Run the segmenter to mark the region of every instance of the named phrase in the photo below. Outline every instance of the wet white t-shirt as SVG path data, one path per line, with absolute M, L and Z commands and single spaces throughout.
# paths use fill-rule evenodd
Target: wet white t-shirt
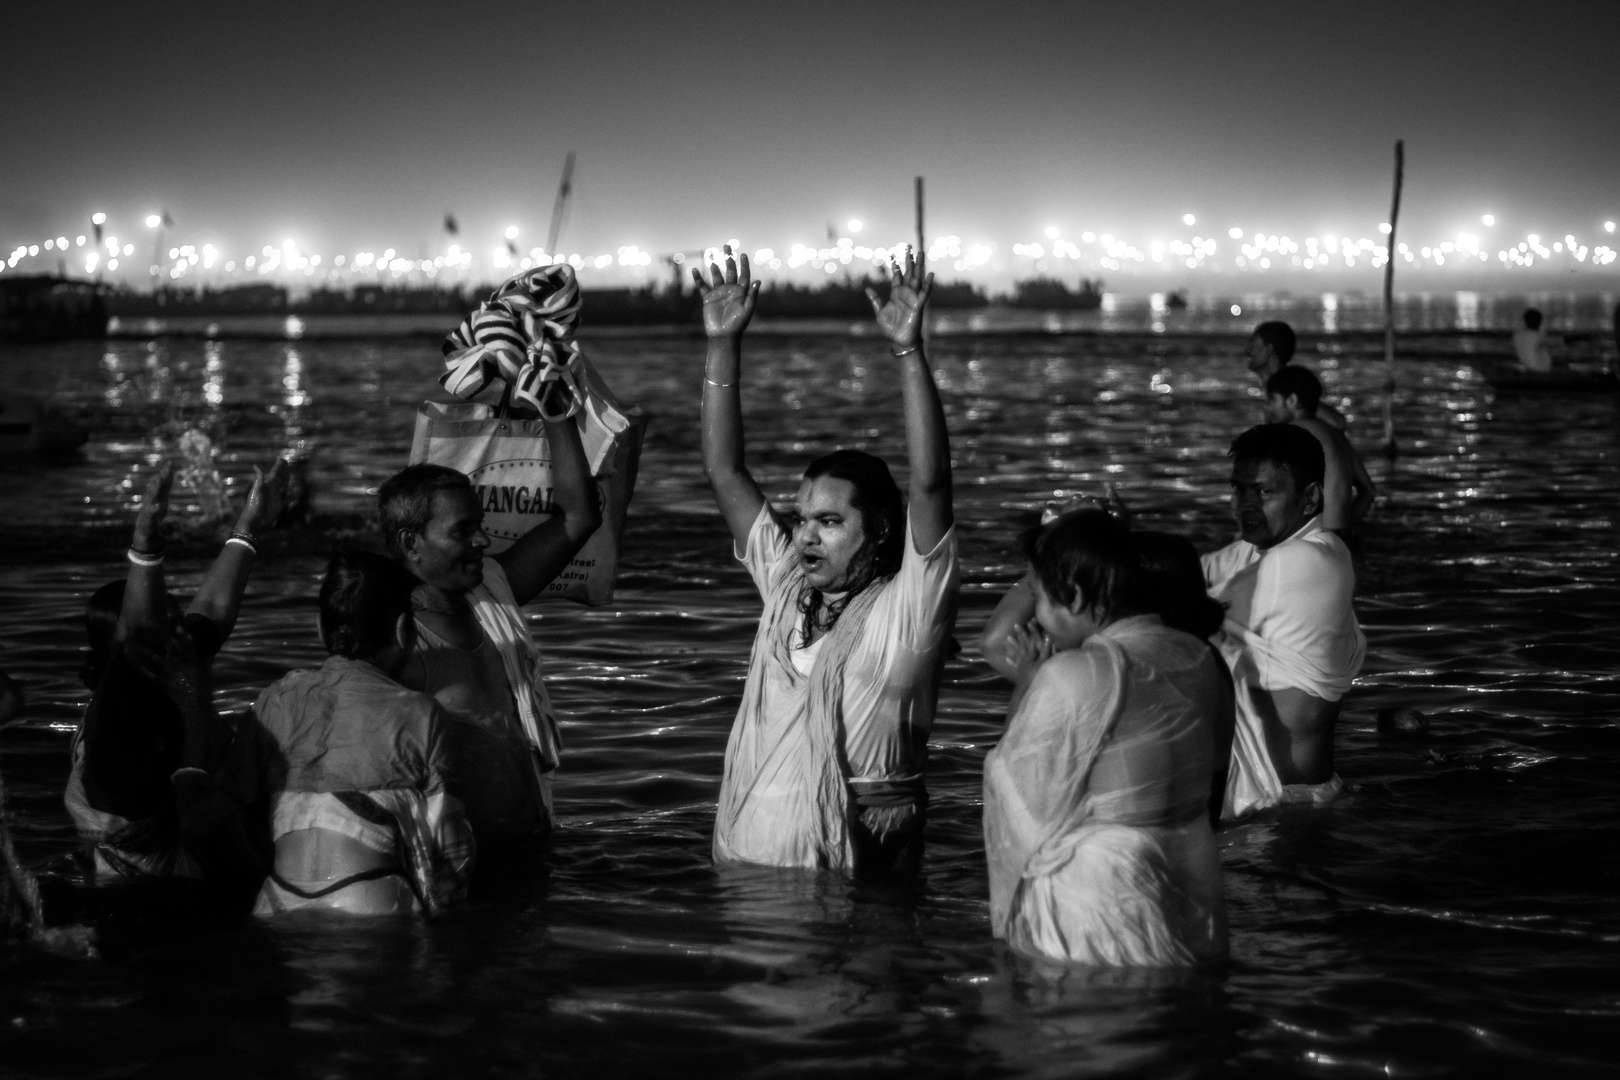
M 958 583 L 957 548 L 954 528 L 927 554 L 916 553 L 908 517 L 903 564 L 875 602 L 845 671 L 843 710 L 846 754 L 852 780 L 907 779 L 921 774 L 938 691 L 936 672 L 954 620 L 954 600 Z M 772 516 L 767 505 L 755 521 L 742 560 L 763 597 L 781 561 L 795 557 L 791 541 Z M 791 686 L 767 668 L 762 721 L 768 727 L 773 718 L 790 716 L 803 708 L 809 685 L 806 678 Z M 790 657 L 798 673 L 807 676 L 826 636 L 804 649 L 791 649 Z

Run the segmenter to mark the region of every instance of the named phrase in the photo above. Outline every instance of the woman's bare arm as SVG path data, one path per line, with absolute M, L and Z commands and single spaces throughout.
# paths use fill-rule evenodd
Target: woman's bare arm
M 253 549 L 241 543 L 227 543 L 215 559 L 187 610 L 191 614 L 199 614 L 211 620 L 218 628 L 222 638 L 229 636 L 237 619 L 242 599 L 255 556 Z M 284 460 L 278 459 L 267 474 L 256 468 L 254 481 L 235 531 L 254 539 L 274 524 L 284 504 L 289 467 Z
M 702 437 L 704 469 L 717 504 L 731 532 L 738 550 L 742 549 L 766 499 L 746 466 L 740 397 L 742 337 L 755 308 L 760 283 L 750 281 L 750 268 L 746 254 L 733 254 L 729 245 L 725 246 L 725 270 L 711 265 L 712 282 L 706 282 L 700 270 L 692 270 L 703 304 L 703 318 L 708 341 L 702 397 Z
M 934 550 L 953 524 L 952 481 L 948 435 L 942 403 L 922 344 L 926 305 L 933 285 L 933 275 L 924 276 L 911 253 L 907 254 L 904 269 L 892 263 L 889 300 L 882 302 L 874 290 L 866 289 L 880 328 L 888 338 L 901 369 L 901 383 L 909 456 L 909 516 L 914 545 L 920 555 Z

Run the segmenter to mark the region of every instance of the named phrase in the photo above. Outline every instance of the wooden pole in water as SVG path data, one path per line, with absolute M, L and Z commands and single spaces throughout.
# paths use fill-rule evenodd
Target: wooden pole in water
M 924 180 L 923 176 L 916 176 L 915 181 L 915 231 L 916 263 L 920 274 L 925 271 L 924 218 Z
M 571 192 L 575 155 L 573 151 L 567 151 L 561 179 L 554 204 L 549 227 L 546 252 L 554 259 L 557 254 L 557 246 L 560 236 L 563 222 Z
M 924 241 L 924 178 L 920 175 L 915 177 L 914 192 L 915 204 L 916 262 L 920 281 L 926 279 L 926 247 Z M 930 342 L 929 323 L 925 314 L 922 327 L 922 342 L 926 353 Z
M 1394 433 L 1395 345 L 1393 298 L 1393 281 L 1395 261 L 1397 256 L 1396 239 L 1403 179 L 1404 153 L 1403 139 L 1395 142 L 1393 192 L 1384 280 L 1384 311 L 1385 315 L 1384 342 L 1385 359 L 1384 444 L 1383 449 L 1386 456 L 1392 459 L 1398 454 Z

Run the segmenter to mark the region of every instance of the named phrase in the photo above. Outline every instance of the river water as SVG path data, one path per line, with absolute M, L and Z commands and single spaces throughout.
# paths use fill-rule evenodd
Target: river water
M 952 436 L 963 568 L 957 656 L 946 670 L 928 768 L 933 800 L 924 871 L 916 885 L 875 885 L 791 872 L 713 867 L 707 854 L 722 760 L 760 604 L 729 549 L 700 472 L 697 411 L 701 342 L 678 336 L 588 338 L 587 352 L 623 398 L 652 414 L 614 603 L 594 610 L 557 602 L 533 608 L 568 746 L 556 791 L 561 824 L 542 859 L 440 922 L 221 918 L 164 885 L 91 886 L 75 866 L 73 831 L 60 802 L 70 734 L 88 694 L 78 683 L 85 597 L 121 571 L 131 499 L 146 472 L 190 428 L 215 438 L 220 471 L 240 490 L 250 465 L 296 443 L 311 455 L 312 523 L 267 540 L 234 636 L 214 666 L 221 707 L 240 708 L 289 667 L 319 663 L 312 598 L 331 544 L 364 532 L 370 493 L 407 455 L 414 406 L 435 390 L 438 351 L 425 341 L 131 339 L 5 349 L 8 384 L 47 393 L 94 430 L 79 458 L 0 467 L 0 665 L 27 686 L 29 710 L 0 734 L 0 753 L 20 855 L 41 877 L 49 922 L 93 927 L 99 959 L 20 954 L 0 961 L 0 1073 L 82 1077 L 212 1071 L 241 1076 L 772 1075 L 1460 1075 L 1534 1068 L 1568 1076 L 1610 1069 L 1620 1028 L 1620 760 L 1615 492 L 1620 489 L 1620 409 L 1611 397 L 1498 398 L 1461 356 L 1480 349 L 1477 337 L 1435 335 L 1399 368 L 1396 463 L 1378 457 L 1380 364 L 1373 338 L 1328 334 L 1304 342 L 1382 489 L 1358 575 L 1369 659 L 1339 721 L 1339 766 L 1351 793 L 1331 808 L 1275 816 L 1222 831 L 1233 957 L 1225 970 L 1182 977 L 1104 975 L 1046 967 L 1013 957 L 989 938 L 980 828 L 981 760 L 1000 735 L 1007 692 L 970 644 L 1016 567 L 1011 544 L 1047 500 L 1117 482 L 1146 527 L 1182 529 L 1204 550 L 1228 539 L 1225 444 L 1258 415 L 1237 336 L 1224 329 L 1155 335 L 1131 334 L 938 338 L 934 352 Z M 903 459 L 898 385 L 880 345 L 844 336 L 776 333 L 750 339 L 745 396 L 752 464 L 770 495 L 787 499 L 807 458 L 843 444 Z M 213 549 L 198 540 L 170 557 L 171 582 L 188 595 Z M 1380 736 L 1374 716 L 1389 707 L 1418 708 L 1431 722 L 1423 735 Z

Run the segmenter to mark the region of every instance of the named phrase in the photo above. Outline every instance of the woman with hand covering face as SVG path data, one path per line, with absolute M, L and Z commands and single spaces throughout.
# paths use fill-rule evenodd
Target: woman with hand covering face
M 744 462 L 741 401 L 741 339 L 755 308 L 759 285 L 751 281 L 748 259 L 726 247 L 724 265 L 697 277 L 708 341 L 703 397 L 703 446 L 706 475 L 734 539 L 736 557 L 745 564 L 764 602 L 742 701 L 729 739 L 713 845 L 715 860 L 874 873 L 914 871 L 921 860 L 926 745 L 953 619 L 957 572 L 949 453 L 944 414 L 922 342 L 924 309 L 932 286 L 911 258 L 892 268 L 889 298 L 867 291 L 901 381 L 910 468 L 908 504 L 881 458 L 844 448 L 809 463 L 790 515 L 773 510 Z

